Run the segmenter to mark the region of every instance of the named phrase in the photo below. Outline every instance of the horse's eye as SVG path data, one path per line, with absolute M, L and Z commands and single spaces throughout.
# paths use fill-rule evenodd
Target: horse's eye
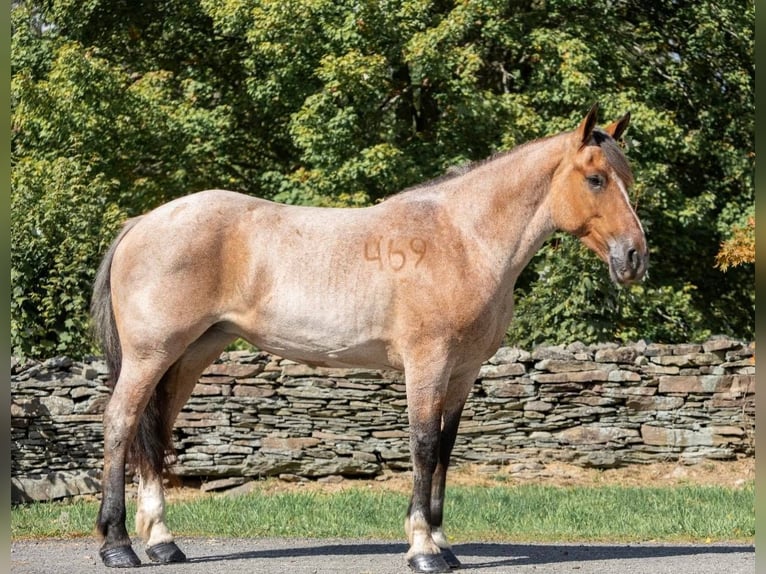
M 600 190 L 604 187 L 605 181 L 603 176 L 599 174 L 594 174 L 585 177 L 591 189 L 596 190 Z

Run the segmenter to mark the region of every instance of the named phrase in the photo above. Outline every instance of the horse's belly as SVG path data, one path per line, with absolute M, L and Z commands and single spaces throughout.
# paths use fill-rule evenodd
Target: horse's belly
M 284 358 L 314 366 L 329 367 L 362 367 L 380 369 L 401 368 L 396 362 L 389 357 L 387 346 L 381 341 L 370 341 L 363 343 L 341 346 L 330 346 L 318 344 L 314 341 L 279 340 L 272 338 L 272 340 L 255 341 L 254 344 L 259 348 Z
M 398 360 L 393 354 L 385 332 L 385 321 L 383 310 L 367 305 L 351 304 L 348 300 L 328 298 L 315 299 L 303 293 L 301 297 L 291 298 L 284 296 L 268 305 L 261 306 L 243 325 L 243 336 L 259 348 L 291 360 L 323 366 L 385 368 L 398 368 Z

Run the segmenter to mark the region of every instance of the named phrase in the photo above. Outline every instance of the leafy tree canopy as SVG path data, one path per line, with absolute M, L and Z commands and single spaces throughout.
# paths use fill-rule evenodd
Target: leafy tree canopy
M 206 188 L 224 187 L 288 203 L 361 206 L 440 174 L 452 166 L 479 159 L 537 137 L 573 128 L 593 101 L 599 101 L 605 121 L 629 111 L 633 114 L 625 145 L 637 179 L 632 194 L 648 236 L 652 261 L 648 279 L 638 287 L 623 290 L 611 285 L 602 264 L 570 237 L 557 236 L 535 257 L 516 285 L 517 316 L 508 333 L 513 343 L 650 339 L 657 341 L 694 340 L 716 333 L 752 338 L 754 318 L 754 269 L 747 261 L 724 272 L 715 262 L 721 244 L 729 245 L 754 214 L 754 3 L 729 0 L 512 0 L 433 1 L 423 0 L 109 0 L 39 0 L 14 2 L 12 10 L 12 340 L 15 352 L 36 356 L 54 353 L 82 354 L 93 351 L 87 333 L 87 302 L 97 262 L 122 220 L 178 196 Z

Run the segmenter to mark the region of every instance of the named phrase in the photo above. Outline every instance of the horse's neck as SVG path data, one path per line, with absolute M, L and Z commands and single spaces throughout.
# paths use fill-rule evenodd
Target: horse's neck
M 548 203 L 548 193 L 553 175 L 561 160 L 564 150 L 565 140 L 560 136 L 530 143 L 504 156 L 498 158 L 465 175 L 459 183 L 463 188 L 460 218 L 497 280 L 511 288 L 520 273 L 543 243 L 555 231 Z

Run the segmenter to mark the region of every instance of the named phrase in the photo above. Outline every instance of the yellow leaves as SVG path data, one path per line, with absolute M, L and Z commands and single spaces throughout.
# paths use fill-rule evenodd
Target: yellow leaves
M 744 227 L 739 226 L 735 226 L 731 237 L 727 240 L 721 243 L 719 251 L 716 257 L 716 267 L 726 272 L 729 268 L 741 265 L 755 262 L 755 218 L 751 216 Z

